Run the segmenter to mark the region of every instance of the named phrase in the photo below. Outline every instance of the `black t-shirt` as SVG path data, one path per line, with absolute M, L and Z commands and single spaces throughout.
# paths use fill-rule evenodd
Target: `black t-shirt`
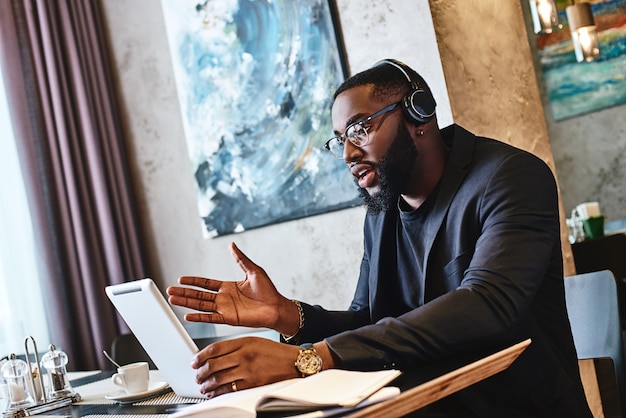
M 438 188 L 435 189 L 418 209 L 402 210 L 408 206 L 400 196 L 398 206 L 400 213 L 396 237 L 397 259 L 396 263 L 397 271 L 389 276 L 389 284 L 392 288 L 392 294 L 399 295 L 398 302 L 396 309 L 399 314 L 409 311 L 419 306 L 420 294 L 419 284 L 424 282 L 418 278 L 423 277 L 425 261 L 424 257 L 426 245 L 425 241 L 424 226 L 428 221 L 428 216 L 431 211 L 437 196 Z

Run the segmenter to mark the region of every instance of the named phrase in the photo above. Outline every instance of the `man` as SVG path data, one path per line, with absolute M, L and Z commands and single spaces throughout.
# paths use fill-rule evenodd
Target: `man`
M 193 362 L 203 392 L 210 396 L 336 367 L 357 370 L 377 370 L 386 368 L 419 371 L 421 367 L 483 350 L 496 349 L 531 337 L 532 343 L 510 368 L 438 403 L 435 410 L 446 416 L 543 417 L 591 417 L 581 385 L 574 346 L 565 307 L 557 189 L 551 170 L 538 157 L 500 142 L 476 136 L 458 126 L 438 129 L 434 99 L 427 85 L 417 73 L 399 61 L 385 60 L 345 81 L 336 92 L 331 112 L 335 135 L 325 146 L 348 165 L 368 206 L 364 229 L 364 253 L 354 299 L 348 311 L 336 312 L 288 299 L 278 293 L 266 273 L 231 243 L 231 254 L 247 276 L 239 283 L 191 277 L 180 277 L 179 284 L 203 288 L 169 287 L 170 303 L 206 312 L 185 315 L 187 320 L 277 329 L 288 344 L 270 341 L 243 339 L 217 343 L 202 349 Z

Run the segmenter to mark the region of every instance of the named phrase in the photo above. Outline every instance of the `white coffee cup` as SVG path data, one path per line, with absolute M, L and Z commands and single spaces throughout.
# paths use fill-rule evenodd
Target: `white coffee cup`
M 149 367 L 147 362 L 138 362 L 125 365 L 117 369 L 117 373 L 112 376 L 113 383 L 125 389 L 127 394 L 135 394 L 145 392 L 148 390 L 149 382 Z

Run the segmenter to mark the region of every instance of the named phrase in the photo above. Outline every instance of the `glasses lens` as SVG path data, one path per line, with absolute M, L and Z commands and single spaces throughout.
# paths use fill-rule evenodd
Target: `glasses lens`
M 368 142 L 368 135 L 367 130 L 361 122 L 359 122 L 348 127 L 344 135 L 344 137 L 357 147 L 365 146 Z M 343 158 L 344 146 L 345 140 L 341 137 L 333 137 L 326 144 L 326 148 L 335 156 L 338 158 Z
M 344 147 L 344 143 L 342 139 L 338 137 L 336 137 L 331 139 L 329 143 L 329 149 L 334 156 L 338 158 L 342 158 L 343 156 Z
M 360 147 L 368 143 L 368 137 L 367 130 L 362 123 L 359 122 L 349 127 L 348 128 L 345 135 L 354 145 Z

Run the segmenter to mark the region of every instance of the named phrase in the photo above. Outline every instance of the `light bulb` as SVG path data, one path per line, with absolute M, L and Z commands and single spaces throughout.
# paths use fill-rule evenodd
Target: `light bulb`
M 600 54 L 597 35 L 595 27 L 584 27 L 572 32 L 572 37 L 574 45 L 574 49 L 576 56 L 578 62 L 587 61 L 587 62 L 592 61 Z
M 577 3 L 566 8 L 566 12 L 571 33 L 576 58 L 578 62 L 589 61 L 593 61 L 600 53 L 595 23 L 592 12 L 591 7 L 589 3 Z
M 552 32 L 553 30 L 562 27 L 559 23 L 557 9 L 554 0 L 530 0 L 531 18 L 532 16 L 534 30 L 537 34 L 541 33 L 548 34 Z

